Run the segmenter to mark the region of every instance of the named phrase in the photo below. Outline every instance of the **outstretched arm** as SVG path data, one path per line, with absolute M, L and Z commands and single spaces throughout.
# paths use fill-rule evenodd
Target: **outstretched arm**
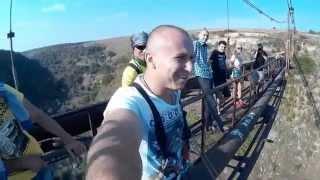
M 85 145 L 84 145 L 78 141 L 74 140 L 71 135 L 66 132 L 56 121 L 51 118 L 45 113 L 43 111 L 36 107 L 25 98 L 24 97 L 23 102 L 23 103 L 25 107 L 28 111 L 30 115 L 30 117 L 33 122 L 37 123 L 43 128 L 47 131 L 61 138 L 61 139 L 64 143 L 67 150 L 72 154 L 74 153 L 79 155 L 85 152 L 87 150 L 86 149 Z
M 134 113 L 128 110 L 122 109 L 118 109 L 106 114 L 103 125 L 99 129 L 98 133 L 94 139 L 88 153 L 87 166 L 88 164 L 88 171 L 86 177 L 87 180 L 102 180 L 106 179 L 111 180 L 134 179 L 141 179 L 142 171 L 142 165 L 139 153 L 139 147 L 141 140 L 142 129 L 138 119 Z
M 229 61 L 230 67 L 234 67 L 234 63 L 236 58 L 235 55 L 232 55 Z

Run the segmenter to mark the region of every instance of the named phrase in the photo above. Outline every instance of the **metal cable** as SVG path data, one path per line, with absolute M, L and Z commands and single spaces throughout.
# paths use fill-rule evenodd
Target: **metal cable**
M 12 0 L 10 2 L 10 16 L 9 33 L 7 34 L 7 38 L 11 39 L 10 40 L 10 52 L 11 66 L 12 74 L 14 82 L 14 85 L 17 90 L 18 90 L 18 80 L 15 66 L 14 62 L 13 47 L 13 40 L 12 40 L 15 35 L 14 31 L 13 33 L 12 30 Z
M 286 21 L 281 21 L 274 18 L 269 15 L 263 11 L 251 2 L 248 0 L 243 0 L 243 2 L 244 2 L 252 8 L 254 9 L 259 13 L 263 15 L 272 21 L 278 23 L 286 23 Z
M 227 14 L 226 12 L 227 16 L 227 54 L 226 52 L 228 59 L 230 56 L 230 11 L 229 4 L 229 0 L 227 0 L 227 10 L 226 8 Z

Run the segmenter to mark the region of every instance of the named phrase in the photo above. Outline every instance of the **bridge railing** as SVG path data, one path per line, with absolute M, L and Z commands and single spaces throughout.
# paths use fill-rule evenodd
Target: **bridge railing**
M 72 135 L 75 136 L 89 131 L 91 136 L 94 136 L 103 119 L 103 112 L 108 102 L 108 101 L 93 105 L 81 108 L 81 109 L 53 116 L 53 120 L 54 119 L 65 129 Z M 44 131 L 38 126 L 34 124 L 34 128 L 29 131 L 38 140 L 43 142 L 44 151 L 52 149 L 51 143 L 53 142 L 47 140 L 53 137 L 51 134 Z M 247 72 L 248 67 L 251 67 L 248 69 L 252 70 L 252 61 L 244 64 L 244 70 L 245 74 L 239 78 L 232 80 L 230 80 L 226 83 L 216 87 L 209 93 L 212 95 L 218 91 L 222 90 L 223 88 L 234 84 L 236 80 L 242 80 L 249 76 L 252 71 Z M 271 57 L 267 64 L 258 69 L 267 69 L 267 74 L 270 75 L 272 70 L 276 67 L 280 67 L 282 63 L 282 60 Z M 185 107 L 200 100 L 204 101 L 203 100 L 204 94 L 200 93 L 200 94 L 190 98 L 183 100 L 183 106 Z M 202 116 L 198 121 L 190 125 L 191 129 L 195 132 L 201 130 L 204 132 L 202 128 L 204 123 L 202 122 L 203 118 Z M 234 126 L 236 119 L 236 112 L 232 121 Z M 251 94 L 251 88 L 246 87 L 248 88 L 244 88 L 244 91 L 249 91 Z M 235 99 L 230 99 L 227 103 L 231 101 L 235 101 Z M 201 139 L 204 143 L 205 138 Z M 237 110 L 234 108 L 234 112 Z
M 280 68 L 284 66 L 282 58 L 277 58 L 273 56 L 268 59 L 268 62 L 264 65 L 256 69 L 253 69 L 253 65 L 252 67 L 254 61 L 250 61 L 245 63 L 243 69 L 244 74 L 240 77 L 232 80 L 229 80 L 225 83 L 221 85 L 217 86 L 207 93 L 211 95 L 213 95 L 219 91 L 223 90 L 224 88 L 229 87 L 232 85 L 235 87 L 235 83 L 240 80 L 240 81 L 245 80 L 252 81 L 250 76 L 252 75 L 253 71 L 258 71 L 264 69 L 266 70 L 267 77 L 266 75 L 265 79 L 270 79 L 271 77 L 278 70 L 275 68 Z M 204 96 L 206 95 L 200 92 L 199 94 L 192 97 L 191 98 L 187 98 L 182 101 L 183 106 L 185 107 L 200 100 L 204 100 Z M 253 83 L 249 83 L 249 86 L 243 89 L 243 91 L 248 93 L 249 91 L 249 102 L 252 103 L 253 101 L 253 92 L 252 92 L 254 88 L 253 86 L 258 85 Z M 197 121 L 190 126 L 193 127 L 200 123 L 202 118 Z M 226 103 L 230 102 L 231 101 L 235 102 L 235 96 L 233 96 L 233 98 L 226 101 Z M 234 113 L 233 120 L 233 125 L 236 118 Z M 250 67 L 250 71 L 245 70 L 249 67 Z M 196 83 L 195 79 L 192 79 L 193 82 Z M 197 90 L 199 90 L 200 89 L 199 84 Z M 193 84 L 193 88 L 196 89 L 195 87 Z M 236 108 L 234 108 L 234 112 L 235 112 Z M 235 106 L 235 103 L 232 104 Z
M 201 164 L 199 160 L 198 162 L 191 167 L 189 174 L 190 179 L 193 179 L 201 175 L 201 179 L 216 179 L 222 171 L 244 142 L 258 120 L 267 104 L 275 92 L 281 82 L 283 78 L 284 73 L 284 69 L 283 67 L 274 80 L 271 84 L 266 90 L 263 96 L 249 109 L 249 113 L 242 117 L 240 121 L 236 124 L 234 128 L 227 133 L 209 150 L 201 155 Z

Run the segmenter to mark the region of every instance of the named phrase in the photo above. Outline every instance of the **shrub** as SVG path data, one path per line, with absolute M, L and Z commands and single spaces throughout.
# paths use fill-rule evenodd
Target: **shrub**
M 302 70 L 305 74 L 309 74 L 315 71 L 316 67 L 317 67 L 314 60 L 307 54 L 304 54 L 302 55 L 297 58 L 298 62 L 300 65 L 302 69 Z

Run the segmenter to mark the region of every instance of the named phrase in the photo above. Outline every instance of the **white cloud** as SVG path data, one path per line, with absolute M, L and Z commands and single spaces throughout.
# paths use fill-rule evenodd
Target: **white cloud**
M 42 8 L 41 10 L 43 13 L 58 12 L 65 12 L 66 10 L 66 9 L 65 5 L 61 3 L 56 3 L 58 4 L 54 4 L 47 7 Z

